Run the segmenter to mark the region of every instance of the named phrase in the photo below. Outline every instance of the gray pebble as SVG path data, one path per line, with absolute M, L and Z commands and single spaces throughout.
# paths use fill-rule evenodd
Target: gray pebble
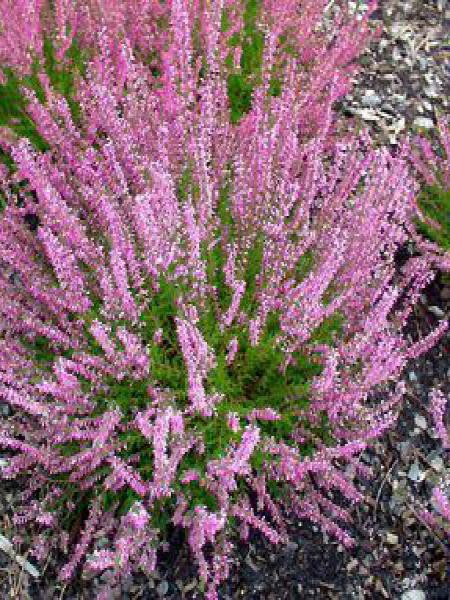
M 167 593 L 169 589 L 168 581 L 164 580 L 160 582 L 157 587 L 157 594 L 161 597 L 165 596 Z

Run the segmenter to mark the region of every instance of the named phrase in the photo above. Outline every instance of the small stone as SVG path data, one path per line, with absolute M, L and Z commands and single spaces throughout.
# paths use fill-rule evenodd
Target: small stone
M 363 106 L 370 107 L 368 108 L 373 108 L 377 106 L 381 103 L 381 99 L 379 95 L 376 94 L 374 90 L 366 90 L 364 95 L 361 100 Z
M 421 415 L 415 415 L 414 420 L 415 425 L 421 429 L 424 430 L 426 430 L 428 426 L 426 419 Z
M 402 458 L 402 460 L 406 462 L 411 455 L 412 453 L 413 447 L 410 441 L 408 440 L 403 441 L 405 442 L 400 442 L 398 446 L 398 448 L 400 451 L 400 455 Z
M 434 127 L 434 123 L 432 119 L 431 118 L 423 117 L 416 117 L 416 118 L 413 123 L 414 126 L 426 129 L 431 129 Z
M 444 469 L 444 463 L 442 458 L 438 456 L 436 456 L 429 461 L 431 467 L 438 473 L 442 472 Z
M 0 415 L 6 417 L 10 416 L 11 414 L 11 409 L 9 405 L 4 403 L 0 403 Z
M 358 561 L 354 558 L 352 558 L 349 562 L 346 567 L 347 572 L 350 572 L 355 569 L 358 565 Z
M 412 548 L 412 552 L 419 558 L 426 552 L 426 548 L 422 547 L 413 546 Z
M 165 596 L 167 593 L 169 589 L 169 586 L 167 581 L 165 580 L 163 580 L 158 584 L 157 589 L 157 594 L 161 597 Z
M 388 544 L 393 545 L 397 545 L 399 540 L 397 535 L 391 533 L 387 533 L 386 536 L 386 540 Z
M 299 546 L 298 545 L 296 542 L 289 541 L 286 545 L 286 549 L 288 553 L 293 553 L 297 551 Z
M 429 312 L 433 314 L 436 318 L 441 319 L 441 320 L 445 318 L 445 314 L 444 311 L 440 308 L 436 306 L 429 306 L 428 309 Z
M 186 593 L 193 591 L 197 586 L 197 581 L 198 580 L 194 579 L 184 587 L 183 592 Z
M 358 111 L 356 111 L 364 121 L 379 121 L 380 117 L 375 113 L 373 109 L 368 108 L 366 109 L 362 109 Z
M 401 597 L 401 600 L 426 600 L 426 598 L 425 594 L 422 590 L 418 589 L 413 589 L 403 593 Z
M 402 563 L 403 562 L 398 562 L 394 564 L 394 568 L 397 573 L 402 573 L 404 571 L 404 567 Z
M 425 478 L 425 474 L 424 473 L 420 468 L 417 462 L 415 462 L 410 468 L 408 474 L 408 478 L 412 481 L 419 483 L 420 482 Z
M 439 98 L 440 95 L 436 88 L 432 86 L 430 86 L 424 88 L 424 92 L 427 97 L 433 99 Z

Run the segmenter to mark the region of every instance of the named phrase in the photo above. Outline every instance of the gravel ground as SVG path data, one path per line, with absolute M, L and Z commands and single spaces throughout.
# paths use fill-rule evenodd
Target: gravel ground
M 353 509 L 354 521 L 351 530 L 358 544 L 351 552 L 324 536 L 313 525 L 293 523 L 290 528 L 291 542 L 286 547 L 275 548 L 258 534 L 252 534 L 249 544 L 237 544 L 233 574 L 221 590 L 221 600 L 239 599 L 278 600 L 315 598 L 321 600 L 379 599 L 410 600 L 446 600 L 450 598 L 449 549 L 445 542 L 430 531 L 420 517 L 420 509 L 428 507 L 431 490 L 445 473 L 448 459 L 433 434 L 427 410 L 428 391 L 438 385 L 446 394 L 450 394 L 450 336 L 448 335 L 428 355 L 410 366 L 406 374 L 407 397 L 396 427 L 362 457 L 377 475 L 372 481 L 360 481 L 360 489 L 367 495 L 367 502 Z M 442 0 L 381 0 L 373 22 L 383 26 L 382 38 L 361 58 L 362 70 L 355 80 L 355 89 L 340 106 L 343 114 L 369 128 L 378 142 L 394 145 L 405 132 L 423 128 L 432 133 L 437 114 L 449 113 L 450 4 Z M 158 572 L 153 579 L 136 578 L 123 588 L 120 598 L 187 600 L 201 597 L 195 568 L 182 539 L 173 539 L 172 552 L 162 556 Z M 96 580 L 65 591 L 55 587 L 54 564 L 48 564 L 41 578 L 36 579 L 0 549 L 0 598 L 90 600 L 95 598 Z M 428 333 L 440 319 L 450 319 L 450 285 L 436 279 L 423 296 L 410 327 L 411 335 Z M 13 533 L 9 520 L 17 493 L 17 484 L 3 485 L 0 494 L 0 533 L 10 540 Z
M 360 59 L 362 69 L 354 81 L 355 87 L 342 103 L 342 112 L 362 125 L 370 128 L 372 136 L 381 143 L 395 145 L 405 132 L 432 130 L 436 123 L 436 115 L 449 113 L 450 86 L 450 3 L 446 0 L 379 0 L 379 7 L 372 16 L 374 24 L 382 26 L 382 35 Z

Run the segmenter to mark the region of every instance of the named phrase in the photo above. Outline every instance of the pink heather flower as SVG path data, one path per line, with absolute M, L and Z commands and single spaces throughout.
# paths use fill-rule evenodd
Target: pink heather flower
M 154 453 L 154 472 L 153 493 L 157 498 L 166 495 L 169 491 L 169 482 L 167 481 L 168 469 L 168 437 L 170 429 L 170 424 L 173 411 L 169 410 L 157 414 L 152 430 Z
M 212 413 L 211 402 L 212 398 L 208 398 L 203 386 L 203 380 L 206 376 L 209 370 L 215 366 L 215 358 L 213 353 L 203 338 L 202 334 L 195 325 L 190 323 L 186 320 L 176 318 L 177 331 L 188 374 L 189 386 L 188 394 L 192 406 L 192 410 L 197 411 L 206 416 L 210 416 Z
M 445 519 L 447 523 L 450 523 L 450 503 L 448 499 L 444 494 L 442 490 L 438 488 L 433 489 L 433 494 L 432 498 L 435 505 L 441 516 Z
M 233 515 L 237 517 L 244 523 L 260 530 L 272 543 L 277 544 L 282 541 L 282 536 L 265 522 L 264 518 L 258 518 L 250 506 L 248 501 L 242 501 L 241 503 L 234 506 L 232 510 Z
M 90 327 L 90 331 L 93 336 L 102 349 L 105 353 L 106 357 L 111 360 L 115 357 L 117 352 L 115 347 L 109 337 L 108 332 L 104 325 L 97 320 L 94 320 Z
M 203 552 L 203 548 L 208 542 L 213 543 L 218 532 L 224 527 L 225 523 L 224 515 L 219 515 L 209 512 L 201 506 L 197 506 L 191 519 L 191 525 L 188 539 L 188 543 L 199 563 L 200 571 L 200 575 L 204 581 L 208 581 L 209 577 L 209 570 Z
M 409 353 L 409 358 L 414 359 L 418 357 L 428 351 L 433 347 L 449 328 L 448 322 L 443 321 L 429 334 L 421 340 L 417 342 L 410 348 Z
M 146 496 L 149 487 L 142 481 L 138 473 L 134 471 L 120 459 L 116 457 L 111 457 L 108 461 L 112 467 L 112 471 L 105 483 L 105 487 L 116 491 L 122 488 L 126 484 L 137 494 L 142 497 Z
M 142 530 L 147 524 L 149 520 L 149 514 L 142 505 L 143 504 L 136 502 L 127 514 L 124 521 L 128 525 L 137 530 Z
M 155 332 L 153 338 L 153 342 L 158 345 L 160 345 L 163 339 L 163 330 L 160 328 L 158 328 Z
M 430 394 L 430 403 L 429 410 L 432 417 L 435 429 L 445 449 L 450 449 L 450 440 L 447 428 L 445 424 L 445 418 L 447 403 L 447 399 L 440 389 L 433 389 Z
M 181 413 L 176 413 L 171 417 L 170 421 L 170 425 L 172 434 L 177 435 L 183 435 L 184 431 L 184 422 L 183 417 Z
M 181 479 L 181 482 L 187 484 L 193 481 L 197 481 L 200 477 L 198 472 L 194 470 L 189 470 L 185 471 Z
M 450 187 L 450 121 L 446 118 L 440 117 L 438 120 L 438 128 L 440 139 L 442 149 L 444 153 L 444 159 L 439 158 L 430 143 L 426 138 L 420 136 L 416 136 L 408 148 L 408 155 L 415 169 L 425 181 L 429 185 L 440 183 L 444 185 L 448 188 Z
M 227 418 L 227 422 L 230 429 L 234 432 L 236 432 L 240 430 L 240 422 L 237 413 L 231 412 L 229 412 Z
M 62 569 L 59 576 L 64 582 L 70 579 L 73 573 L 92 541 L 92 537 L 96 526 L 101 518 L 100 507 L 95 503 L 91 508 L 80 539 L 70 560 Z
M 281 417 L 277 412 L 270 408 L 263 409 L 256 409 L 251 411 L 247 416 L 248 419 L 252 421 L 254 420 L 273 421 L 279 420 Z
M 227 365 L 231 365 L 238 351 L 238 341 L 236 337 L 233 337 L 228 344 L 227 349 Z
M 2 43 L 0 47 L 0 62 L 14 67 L 22 74 L 28 72 L 35 55 L 42 57 L 43 49 L 43 33 L 41 21 L 41 14 L 44 4 L 43 0 L 34 1 L 22 0 L 18 3 L 13 3 L 8 0 L 0 6 L 0 29 L 9 33 L 2 36 Z

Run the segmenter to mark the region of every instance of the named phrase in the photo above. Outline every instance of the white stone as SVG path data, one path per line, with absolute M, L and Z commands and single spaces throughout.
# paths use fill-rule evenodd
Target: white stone
M 425 474 L 419 467 L 418 463 L 416 461 L 410 468 L 408 474 L 408 478 L 413 481 L 419 483 L 425 478 Z
M 439 473 L 443 471 L 444 469 L 444 463 L 442 458 L 438 456 L 433 458 L 430 461 L 430 465 L 435 471 Z
M 28 561 L 22 556 L 15 553 L 12 543 L 4 536 L 0 534 L 0 549 L 7 554 L 21 566 L 25 570 L 34 578 L 40 578 L 40 572 Z
M 426 600 L 426 598 L 425 594 L 422 590 L 418 589 L 414 589 L 403 593 L 401 597 L 401 600 Z
M 379 95 L 374 92 L 376 91 L 372 90 L 366 90 L 364 95 L 361 100 L 362 104 L 367 107 L 373 107 L 377 106 L 381 103 L 381 99 Z
M 388 544 L 393 545 L 397 545 L 399 540 L 397 535 L 391 533 L 387 533 L 386 536 L 386 540 Z
M 379 121 L 380 119 L 379 115 L 377 115 L 373 109 L 372 109 L 366 108 L 368 109 L 362 109 L 357 111 L 357 115 L 358 114 L 366 121 Z
M 434 124 L 432 119 L 431 118 L 423 117 L 416 117 L 416 118 L 413 123 L 416 127 L 418 127 L 426 129 L 430 129 L 434 127 Z
M 167 581 L 164 580 L 160 582 L 157 588 L 157 592 L 160 597 L 165 596 L 167 593 L 169 589 L 169 586 Z
M 415 415 L 414 420 L 416 426 L 423 430 L 427 429 L 428 425 L 426 420 L 423 416 L 419 415 Z

